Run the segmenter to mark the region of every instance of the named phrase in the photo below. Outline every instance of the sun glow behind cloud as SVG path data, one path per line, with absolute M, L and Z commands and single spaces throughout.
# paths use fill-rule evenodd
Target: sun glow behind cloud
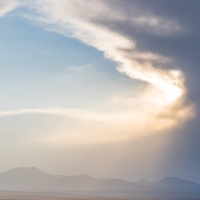
M 61 108 L 37 109 L 24 109 L 17 111 L 0 112 L 0 116 L 23 115 L 58 115 L 73 122 L 71 126 L 58 122 L 56 131 L 49 135 L 43 135 L 38 137 L 38 141 L 49 144 L 58 145 L 68 143 L 72 144 L 81 143 L 102 143 L 117 142 L 126 140 L 163 131 L 178 125 L 192 115 L 192 108 L 185 105 L 184 100 L 186 93 L 183 75 L 175 66 L 171 67 L 173 62 L 170 59 L 152 52 L 140 50 L 140 46 L 134 34 L 128 35 L 123 27 L 127 27 L 135 31 L 142 32 L 163 37 L 169 37 L 179 33 L 183 30 L 178 22 L 172 19 L 167 19 L 151 13 L 146 13 L 139 7 L 135 6 L 133 12 L 126 12 L 115 5 L 114 1 L 108 1 L 104 0 L 100 1 L 81 1 L 77 0 L 69 1 L 61 1 L 49 0 L 39 1 L 23 1 L 23 5 L 35 12 L 35 15 L 26 14 L 27 18 L 33 21 L 43 28 L 49 31 L 53 31 L 66 36 L 75 38 L 103 52 L 107 58 L 115 61 L 118 65 L 117 69 L 119 72 L 139 81 L 146 86 L 139 90 L 135 91 L 130 91 L 130 96 L 127 97 L 117 96 L 100 103 L 100 109 L 93 110 Z

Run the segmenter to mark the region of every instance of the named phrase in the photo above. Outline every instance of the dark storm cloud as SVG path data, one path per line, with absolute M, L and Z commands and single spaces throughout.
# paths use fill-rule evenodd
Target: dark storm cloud
M 200 126 L 199 122 L 200 114 L 200 91 L 199 87 L 200 83 L 200 33 L 200 25 L 199 21 L 200 17 L 200 1 L 197 0 L 191 1 L 184 0 L 180 1 L 179 0 L 171 1 L 165 0 L 167 1 L 151 1 L 150 5 L 152 9 L 167 16 L 170 16 L 178 20 L 185 28 L 186 32 L 175 37 L 165 38 L 161 38 L 150 36 L 142 43 L 143 38 L 141 36 L 141 41 L 144 49 L 151 49 L 155 52 L 158 52 L 173 59 L 184 73 L 186 81 L 187 93 L 187 100 L 195 104 L 196 117 L 188 122 L 177 132 L 171 133 L 171 147 L 168 153 L 168 158 L 166 164 L 168 166 L 167 173 L 195 180 L 200 182 L 200 159 L 199 157 L 200 147 L 199 143 L 200 139 Z
M 185 0 L 159 0 L 145 1 L 141 0 L 137 1 L 128 0 L 122 1 L 115 0 L 117 1 L 106 1 L 109 3 L 117 7 L 113 9 L 124 11 L 127 13 L 132 13 L 131 16 L 134 16 L 143 12 L 151 13 L 173 19 L 180 23 L 183 28 L 183 31 L 177 34 L 165 34 L 163 30 L 160 30 L 163 34 L 156 32 L 152 29 L 148 29 L 148 25 L 143 27 L 131 26 L 131 19 L 127 19 L 126 23 L 120 20 L 114 23 L 104 20 L 103 18 L 97 22 L 101 24 L 106 24 L 111 29 L 120 32 L 130 38 L 135 39 L 136 37 L 139 48 L 142 51 L 149 51 L 170 58 L 175 66 L 178 66 L 181 71 L 183 71 L 185 78 L 185 82 L 187 89 L 187 94 L 186 99 L 188 103 L 192 103 L 195 105 L 196 115 L 193 119 L 188 122 L 179 130 L 177 130 L 170 134 L 171 146 L 168 151 L 168 158 L 166 161 L 166 174 L 176 175 L 195 180 L 200 182 L 200 159 L 199 157 L 200 147 L 199 143 L 200 139 L 200 126 L 199 122 L 200 114 L 200 55 L 200 25 L 199 21 L 200 17 L 200 1 L 196 0 L 191 1 Z M 134 53 L 134 51 L 130 49 L 130 53 Z
M 115 1 L 106 1 L 116 12 L 116 16 L 120 12 L 131 13 L 126 16 L 137 16 L 143 14 L 147 16 L 153 14 L 172 19 L 180 23 L 183 28 L 182 32 L 173 35 L 173 27 L 171 27 L 171 34 L 165 32 L 167 31 L 161 27 L 159 33 L 159 30 L 155 31 L 156 27 L 150 27 L 150 29 L 146 23 L 142 26 L 133 26 L 130 17 L 124 24 L 124 21 L 116 20 L 113 24 L 113 20 L 109 21 L 105 18 L 99 19 L 95 21 L 100 24 L 106 25 L 106 27 L 121 33 L 127 37 L 131 39 L 136 39 L 139 46 L 138 48 L 142 51 L 149 51 L 161 55 L 168 57 L 173 60 L 174 64 L 180 68 L 184 72 L 186 80 L 186 85 L 188 89 L 188 99 L 193 101 L 198 102 L 200 97 L 199 98 L 198 90 L 200 69 L 199 65 L 200 61 L 199 51 L 200 53 L 200 25 L 199 21 L 200 15 L 199 11 L 200 9 L 200 2 L 197 0 L 192 1 L 182 0 L 183 1 L 177 0 L 174 1 L 170 0 L 158 0 L 146 1 L 142 0 L 134 1 L 124 0 L 123 2 L 117 0 Z M 134 51 L 131 52 L 134 54 Z
M 187 98 L 189 102 L 193 102 L 196 107 L 196 117 L 192 120 L 185 124 L 181 130 L 174 136 L 171 142 L 173 147 L 169 152 L 169 157 L 167 165 L 169 166 L 168 172 L 192 179 L 200 182 L 200 159 L 199 157 L 200 147 L 199 143 L 200 139 L 200 126 L 199 122 L 200 116 L 200 91 L 199 87 L 200 83 L 200 33 L 200 25 L 199 21 L 200 17 L 200 1 L 196 0 L 192 1 L 183 0 L 183 1 L 174 0 L 176 1 L 162 1 L 162 5 L 154 8 L 159 11 L 164 13 L 164 14 L 172 16 L 180 21 L 186 28 L 186 32 L 178 37 L 167 39 L 150 38 L 150 39 L 146 48 L 151 48 L 158 52 L 173 58 L 185 75 L 186 80 L 187 94 Z

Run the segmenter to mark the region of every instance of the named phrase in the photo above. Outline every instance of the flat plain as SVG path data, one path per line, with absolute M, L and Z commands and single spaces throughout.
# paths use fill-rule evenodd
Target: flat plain
M 62 193 L 50 193 L 26 192 L 14 192 L 4 191 L 6 192 L 1 191 L 0 194 L 0 200 L 199 200 L 199 198 L 182 198 L 184 197 L 178 198 L 163 197 L 161 198 L 157 197 L 155 198 L 151 197 L 147 198 L 141 197 L 119 196 L 107 195 L 109 196 L 101 195 L 103 196 L 91 194 L 82 194 Z

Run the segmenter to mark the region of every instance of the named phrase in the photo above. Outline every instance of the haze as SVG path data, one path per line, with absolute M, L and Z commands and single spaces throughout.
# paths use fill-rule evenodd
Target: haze
M 0 0 L 0 58 L 1 62 L 0 69 L 1 96 L 0 111 L 0 156 L 1 162 L 0 171 L 6 170 L 20 166 L 29 167 L 35 166 L 49 173 L 68 175 L 89 174 L 95 177 L 120 178 L 131 181 L 143 179 L 158 180 L 167 176 L 174 176 L 200 182 L 200 162 L 198 154 L 199 150 L 199 86 L 199 14 L 200 2 L 196 0 L 191 1 L 165 0 L 156 1 L 140 0 L 42 0 Z

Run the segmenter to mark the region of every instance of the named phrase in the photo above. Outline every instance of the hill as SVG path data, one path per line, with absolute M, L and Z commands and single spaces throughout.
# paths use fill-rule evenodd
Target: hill
M 86 174 L 73 176 L 52 175 L 44 172 L 38 169 L 33 167 L 27 168 L 20 167 L 3 172 L 0 173 L 0 191 L 13 191 L 36 192 L 45 192 L 68 193 L 84 193 L 109 195 L 148 196 L 146 197 L 155 196 L 171 196 L 179 196 L 200 197 L 200 184 L 193 182 L 174 177 L 168 177 L 161 180 L 155 183 L 143 180 L 136 183 L 130 182 L 125 181 L 120 179 L 102 179 L 96 178 Z

